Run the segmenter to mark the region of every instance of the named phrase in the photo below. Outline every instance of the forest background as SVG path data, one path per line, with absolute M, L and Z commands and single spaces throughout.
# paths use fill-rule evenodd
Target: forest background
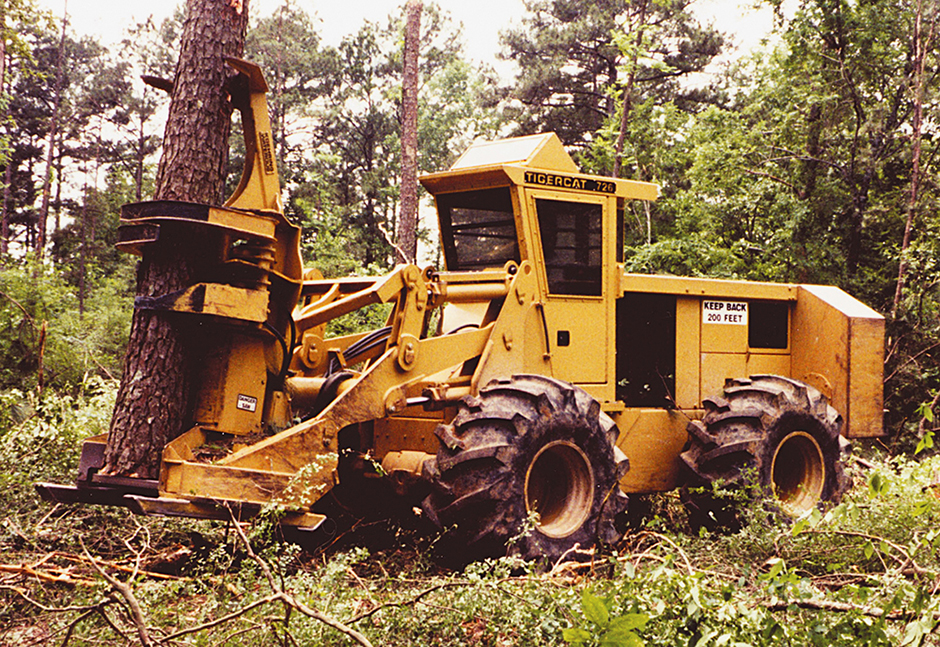
M 930 641 L 938 620 L 932 499 L 935 421 L 940 399 L 940 255 L 937 212 L 938 3 L 927 0 L 802 0 L 793 8 L 768 0 L 776 15 L 774 44 L 715 69 L 727 39 L 680 0 L 531 0 L 521 23 L 501 33 L 502 57 L 516 62 L 518 74 L 507 83 L 492 68 L 469 61 L 459 26 L 437 4 L 424 5 L 420 53 L 419 166 L 424 173 L 444 169 L 475 139 L 554 130 L 586 172 L 656 182 L 663 188 L 660 201 L 630 205 L 625 236 L 627 271 L 837 285 L 886 315 L 885 438 L 859 449 L 857 496 L 817 523 L 852 523 L 852 527 L 755 529 L 711 543 L 714 559 L 743 552 L 753 563 L 704 586 L 703 574 L 717 568 L 688 560 L 699 538 L 683 532 L 669 497 L 652 503 L 661 525 L 633 536 L 629 549 L 658 556 L 672 579 L 642 580 L 637 560 L 614 559 L 608 566 L 621 577 L 558 586 L 569 596 L 544 603 L 569 610 L 543 618 L 542 642 L 601 642 L 619 617 L 626 633 L 658 645 L 642 627 L 658 618 L 690 644 L 737 640 L 770 645 L 793 628 L 773 612 L 802 616 L 811 598 L 830 616 L 796 625 L 829 644 L 848 616 L 850 631 L 882 632 L 889 642 Z M 139 81 L 142 74 L 172 79 L 185 8 L 164 22 L 135 25 L 118 46 L 107 47 L 26 0 L 0 0 L 0 403 L 0 481 L 7 506 L 0 541 L 4 553 L 34 553 L 65 540 L 77 556 L 81 524 L 119 523 L 139 545 L 145 527 L 159 549 L 194 531 L 75 511 L 52 513 L 37 502 L 28 484 L 39 479 L 66 481 L 73 476 L 79 439 L 106 427 L 126 344 L 134 293 L 134 259 L 113 249 L 121 205 L 151 196 L 167 95 Z M 271 88 L 269 101 L 287 215 L 303 228 L 303 259 L 328 277 L 383 273 L 392 266 L 399 201 L 402 19 L 366 23 L 335 46 L 327 46 L 301 5 L 289 1 L 251 23 L 245 57 L 260 64 Z M 115 619 L 89 598 L 70 617 L 53 585 L 43 602 L 0 579 L 0 595 L 16 603 L 0 619 L 0 644 L 15 630 L 37 631 L 64 643 L 78 639 L 79 616 L 92 637 L 134 626 L 133 616 Z M 480 593 L 535 596 L 516 566 L 491 565 L 428 589 Z M 850 550 L 857 559 L 835 590 L 858 597 L 825 602 L 830 567 L 810 567 L 819 554 Z M 324 587 L 372 560 L 356 551 L 322 559 L 331 570 L 309 587 Z M 497 644 L 506 631 L 472 616 L 456 623 L 482 644 Z M 431 225 L 420 232 L 424 259 L 441 262 Z M 416 613 L 425 594 L 402 585 L 400 606 Z M 231 185 L 237 182 L 243 155 L 236 135 L 229 156 Z M 663 606 L 671 594 L 695 602 L 673 618 Z M 98 554 L 116 558 L 124 543 L 97 537 Z M 290 630 L 256 621 L 261 631 L 288 645 Z M 764 595 L 741 603 L 727 580 Z M 76 537 L 45 536 L 54 520 Z M 702 614 L 712 619 L 717 633 L 702 631 Z M 827 539 L 807 547 L 807 532 Z M 710 590 L 713 608 L 697 597 Z M 729 633 L 736 624 L 755 633 Z

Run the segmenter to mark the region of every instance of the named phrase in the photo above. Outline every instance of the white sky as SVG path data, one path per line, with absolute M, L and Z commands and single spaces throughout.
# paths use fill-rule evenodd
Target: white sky
M 148 0 L 144 2 L 107 0 L 38 0 L 58 17 L 67 6 L 72 27 L 76 34 L 97 36 L 106 44 L 118 42 L 126 29 L 152 16 L 158 22 L 169 16 L 182 0 Z M 464 26 L 464 38 L 469 56 L 479 62 L 489 64 L 504 72 L 505 66 L 497 61 L 496 54 L 499 50 L 499 33 L 520 21 L 525 12 L 523 0 L 438 0 L 438 4 Z M 382 24 L 391 13 L 400 10 L 405 0 L 295 0 L 295 5 L 319 19 L 319 33 L 325 44 L 336 45 L 344 36 L 356 32 L 366 18 Z M 756 12 L 751 8 L 755 0 L 696 0 L 697 11 L 706 22 L 712 21 L 720 30 L 731 34 L 746 50 L 756 45 L 772 26 L 769 11 Z M 255 17 L 270 14 L 283 0 L 249 0 L 250 10 Z

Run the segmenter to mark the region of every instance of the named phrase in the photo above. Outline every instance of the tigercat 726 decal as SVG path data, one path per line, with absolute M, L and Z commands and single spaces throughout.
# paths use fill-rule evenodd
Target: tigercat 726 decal
M 525 171 L 525 183 L 546 187 L 561 188 L 612 194 L 616 193 L 616 186 L 614 182 L 587 178 L 582 178 L 531 171 Z

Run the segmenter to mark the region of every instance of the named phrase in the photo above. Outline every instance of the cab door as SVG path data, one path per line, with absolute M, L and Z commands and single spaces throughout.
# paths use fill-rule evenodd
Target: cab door
M 577 195 L 559 191 L 527 190 L 529 212 L 535 214 L 534 223 L 537 227 L 538 252 L 544 260 L 540 273 L 540 280 L 547 295 L 543 308 L 550 346 L 554 376 L 572 383 L 585 384 L 604 384 L 608 378 L 610 322 L 608 272 L 605 272 L 605 222 L 609 222 L 609 201 L 605 196 Z

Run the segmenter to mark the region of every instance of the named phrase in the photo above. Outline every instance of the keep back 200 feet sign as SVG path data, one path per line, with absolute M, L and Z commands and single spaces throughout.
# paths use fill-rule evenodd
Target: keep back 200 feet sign
M 748 302 L 732 301 L 708 300 L 702 300 L 702 306 L 703 324 L 710 324 L 748 325 Z

